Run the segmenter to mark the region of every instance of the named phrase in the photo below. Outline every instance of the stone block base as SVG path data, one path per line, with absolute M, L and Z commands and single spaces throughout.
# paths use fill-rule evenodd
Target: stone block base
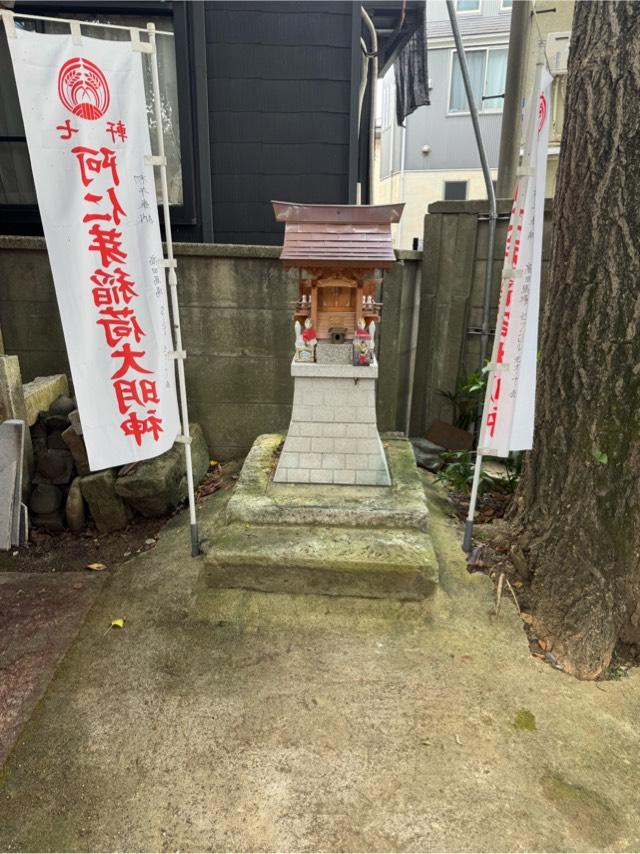
M 377 374 L 377 365 L 366 367 L 332 364 L 313 364 L 305 365 L 293 363 L 294 395 L 291 423 L 274 478 L 276 483 L 299 483 L 386 486 L 390 485 L 389 469 L 376 426 L 375 385 Z
M 438 565 L 427 530 L 428 516 L 426 501 L 409 442 L 393 437 L 385 440 L 394 487 L 281 484 L 272 481 L 276 452 L 283 439 L 278 435 L 265 435 L 257 439 L 246 461 L 234 493 L 227 506 L 225 521 L 208 542 L 203 544 L 206 584 L 212 588 L 237 588 L 263 591 L 418 600 L 434 592 L 438 581 Z

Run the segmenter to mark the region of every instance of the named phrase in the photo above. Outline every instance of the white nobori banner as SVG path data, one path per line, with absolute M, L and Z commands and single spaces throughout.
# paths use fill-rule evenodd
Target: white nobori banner
M 35 185 L 90 466 L 93 471 L 157 456 L 172 446 L 180 430 L 163 257 L 143 79 L 142 58 L 135 41 L 108 41 L 75 35 L 40 34 L 24 30 L 8 13 L 4 13 Z
M 539 65 L 535 84 L 527 111 L 524 154 L 516 186 L 507 237 L 501 286 L 499 310 L 478 447 L 480 453 L 506 457 L 510 451 L 530 449 L 533 443 L 535 403 L 538 324 L 546 174 L 550 117 L 550 100 L 552 76 Z

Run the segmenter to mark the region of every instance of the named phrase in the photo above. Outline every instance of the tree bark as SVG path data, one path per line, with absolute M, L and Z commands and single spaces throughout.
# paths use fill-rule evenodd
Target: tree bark
M 596 678 L 606 670 L 616 643 L 630 622 L 640 617 L 640 9 L 638 2 L 580 2 L 575 7 L 567 86 L 567 98 L 553 215 L 552 259 L 542 329 L 535 441 L 518 490 L 514 522 L 517 542 L 527 557 L 532 579 L 533 629 L 569 673 L 585 679 Z

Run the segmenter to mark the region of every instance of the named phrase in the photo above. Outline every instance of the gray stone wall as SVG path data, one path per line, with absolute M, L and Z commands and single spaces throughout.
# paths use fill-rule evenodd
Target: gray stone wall
M 438 391 L 454 392 L 460 379 L 480 368 L 480 335 L 487 254 L 487 201 L 467 201 L 463 202 L 438 202 L 430 205 L 425 221 L 418 346 L 411 416 L 411 436 L 423 436 L 434 419 L 451 420 L 453 407 Z M 499 221 L 497 227 L 492 282 L 491 333 L 495 328 L 507 227 L 511 205 L 511 200 L 498 200 Z M 551 240 L 551 200 L 547 198 L 545 206 L 541 298 L 541 308 L 544 300 L 548 271 Z M 493 340 L 491 337 L 488 352 L 490 357 Z
M 224 460 L 246 452 L 257 435 L 287 430 L 294 393 L 290 367 L 294 341 L 292 307 L 297 291 L 296 274 L 284 272 L 278 259 L 280 247 L 176 244 L 183 341 L 187 351 L 186 372 L 191 420 L 202 424 L 213 457 Z M 6 353 L 18 355 L 24 383 L 37 376 L 68 372 L 67 356 L 44 239 L 0 236 L 0 322 Z M 404 429 L 408 386 L 413 290 L 422 255 L 416 252 L 400 252 L 400 262 L 385 276 L 383 317 L 379 340 L 380 375 L 377 404 L 378 426 L 384 431 Z

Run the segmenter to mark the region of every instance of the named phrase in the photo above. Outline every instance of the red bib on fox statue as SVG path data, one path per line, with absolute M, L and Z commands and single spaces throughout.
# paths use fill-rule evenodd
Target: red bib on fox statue
M 354 332 L 353 349 L 353 365 L 366 366 L 371 364 L 373 357 L 373 340 L 370 332 L 366 329 L 364 319 L 360 319 Z

